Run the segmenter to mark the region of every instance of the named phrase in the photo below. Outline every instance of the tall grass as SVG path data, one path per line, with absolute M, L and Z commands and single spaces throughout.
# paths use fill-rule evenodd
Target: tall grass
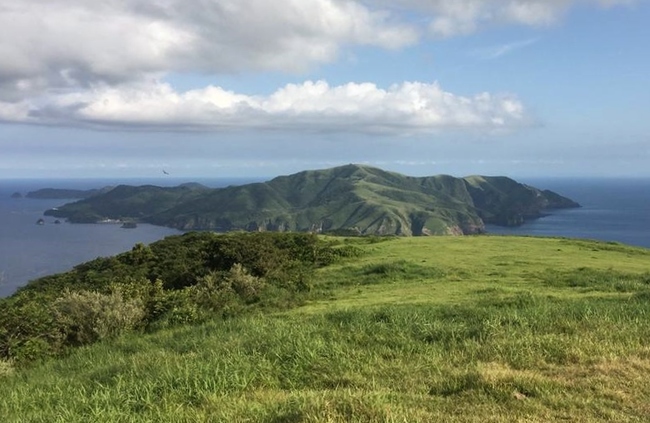
M 412 240 L 365 244 L 367 256 L 323 270 L 313 284 L 316 290 L 326 287 L 339 299 L 324 299 L 292 311 L 254 314 L 192 326 L 165 329 L 146 336 L 132 334 L 77 350 L 65 359 L 49 361 L 31 368 L 0 370 L 0 414 L 5 422 L 320 422 L 535 422 L 558 421 L 597 422 L 650 422 L 650 384 L 646 383 L 650 374 L 650 300 L 644 254 L 631 259 L 627 252 L 598 251 L 597 262 L 581 252 L 586 243 L 570 247 L 561 240 L 478 239 L 450 240 L 445 251 L 436 240 Z M 364 303 L 366 293 L 356 289 L 371 290 L 372 301 Z M 428 251 L 413 245 L 439 245 Z
M 598 421 L 605 414 L 622 421 L 633 421 L 647 415 L 641 404 L 650 391 L 644 381 L 626 380 L 623 367 L 631 363 L 644 371 L 650 370 L 650 326 L 641 323 L 638 317 L 650 315 L 650 303 L 617 299 L 552 300 L 525 292 L 505 298 L 487 298 L 473 306 L 400 306 L 336 311 L 307 317 L 299 315 L 256 316 L 167 331 L 146 338 L 130 336 L 78 352 L 67 360 L 50 363 L 16 377 L 5 376 L 0 404 L 11 421 L 91 421 L 119 421 L 127 415 L 130 421 L 288 421 L 426 421 L 445 418 L 465 407 L 463 421 L 479 420 L 488 410 L 494 418 L 511 409 L 513 420 L 539 415 L 555 418 L 563 416 Z M 627 403 L 618 411 L 611 396 L 619 388 Z M 598 398 L 598 403 L 586 404 L 588 398 Z

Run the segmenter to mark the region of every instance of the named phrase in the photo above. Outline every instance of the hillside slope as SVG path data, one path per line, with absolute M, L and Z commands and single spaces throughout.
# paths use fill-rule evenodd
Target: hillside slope
M 217 189 L 181 187 L 172 188 L 120 186 L 105 194 L 66 205 L 56 210 L 49 210 L 45 214 L 67 218 L 74 223 L 105 219 L 134 219 L 184 230 L 208 229 L 222 232 L 234 230 L 265 231 L 308 231 L 320 233 L 346 231 L 360 234 L 397 235 L 472 234 L 484 232 L 484 223 L 507 225 L 518 225 L 528 219 L 540 217 L 545 209 L 578 207 L 578 204 L 553 192 L 540 190 L 504 177 L 480 177 L 457 178 L 445 175 L 426 177 L 411 177 L 367 166 L 347 165 L 330 169 L 301 172 L 293 175 L 278 177 L 267 182 Z
M 179 295 L 194 286 L 170 293 L 167 311 L 176 317 L 174 325 L 130 332 L 27 367 L 0 359 L 0 413 L 4 422 L 49 421 L 84 422 L 410 422 L 646 422 L 649 416 L 650 374 L 648 261 L 650 250 L 609 243 L 564 239 L 486 236 L 482 237 L 318 238 L 333 248 L 350 248 L 359 253 L 318 268 L 302 300 L 282 311 L 261 306 L 238 315 L 226 314 L 218 307 L 204 324 L 187 323 L 191 303 L 181 303 Z M 102 275 L 149 273 L 167 283 L 178 268 L 165 263 L 189 247 L 185 260 L 200 261 L 204 247 L 214 251 L 213 240 L 255 239 L 255 249 L 266 236 L 285 245 L 285 234 L 242 234 L 220 235 L 205 233 L 179 236 L 153 245 L 149 262 L 138 247 L 128 254 L 87 264 L 71 275 L 88 283 Z M 38 313 L 45 303 L 27 307 L 37 285 L 14 300 L 22 313 Z M 40 338 L 21 346 L 26 354 L 39 345 Z M 206 286 L 199 283 L 197 301 L 206 298 Z M 55 286 L 52 295 L 67 295 Z M 162 264 L 171 274 L 157 272 Z M 201 265 L 191 272 L 206 273 Z

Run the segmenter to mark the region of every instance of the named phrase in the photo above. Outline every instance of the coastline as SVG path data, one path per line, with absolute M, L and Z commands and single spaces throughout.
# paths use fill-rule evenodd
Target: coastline
M 81 263 L 102 256 L 112 255 L 129 250 L 137 242 L 149 243 L 169 235 L 183 233 L 176 229 L 138 222 L 138 227 L 132 230 L 122 230 L 118 223 L 88 224 L 71 224 L 66 222 L 56 225 L 48 221 L 43 227 L 34 224 L 46 209 L 60 206 L 64 202 L 60 200 L 10 199 L 11 194 L 16 191 L 55 185 L 76 188 L 92 188 L 87 181 L 77 181 L 69 186 L 60 181 L 44 180 L 14 181 L 0 180 L 0 274 L 4 274 L 4 281 L 0 286 L 0 296 L 6 296 L 30 280 L 50 274 L 68 270 Z M 650 217 L 647 213 L 650 208 L 650 180 L 572 180 L 551 179 L 530 181 L 531 185 L 553 190 L 574 199 L 581 204 L 583 208 L 560 210 L 549 210 L 544 217 L 527 222 L 520 227 L 510 228 L 487 226 L 488 234 L 498 234 L 543 236 L 594 239 L 607 242 L 619 242 L 635 246 L 650 248 Z M 90 182 L 96 186 L 105 186 L 115 181 L 103 180 Z M 129 183 L 136 184 L 147 181 L 130 179 Z M 209 184 L 218 188 L 218 179 Z M 224 179 L 223 183 L 230 184 L 233 179 Z

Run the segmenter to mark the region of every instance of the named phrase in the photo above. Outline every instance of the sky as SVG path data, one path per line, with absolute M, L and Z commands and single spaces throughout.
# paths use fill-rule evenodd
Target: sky
M 352 163 L 366 164 L 410 175 L 504 175 L 514 177 L 650 177 L 650 1 L 641 0 L 95 0 L 0 0 L 0 178 L 164 177 L 163 170 L 174 177 L 267 177 Z

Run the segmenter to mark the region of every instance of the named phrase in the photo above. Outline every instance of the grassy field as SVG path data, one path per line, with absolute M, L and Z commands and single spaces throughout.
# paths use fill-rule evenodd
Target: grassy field
M 365 254 L 318 270 L 311 302 L 286 312 L 253 315 L 142 334 L 132 334 L 76 350 L 70 356 L 19 369 L 0 361 L 0 420 L 6 422 L 523 422 L 571 421 L 576 422 L 644 422 L 650 420 L 650 251 L 616 244 L 562 239 L 479 236 L 475 237 L 363 238 L 347 240 L 362 249 Z

